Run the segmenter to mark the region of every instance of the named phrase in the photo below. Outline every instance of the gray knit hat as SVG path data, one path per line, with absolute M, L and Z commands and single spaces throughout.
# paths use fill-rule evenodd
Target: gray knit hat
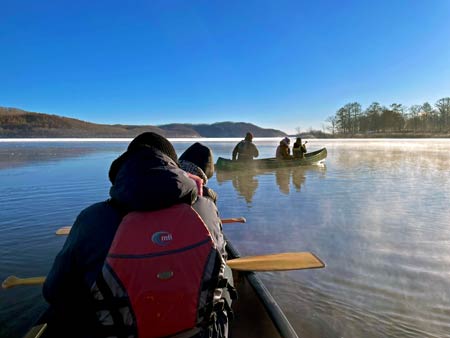
M 212 177 L 214 173 L 214 166 L 213 155 L 212 150 L 208 147 L 198 142 L 196 142 L 187 149 L 184 152 L 180 157 L 180 165 L 182 169 L 198 176 L 204 179 L 206 184 L 205 175 L 207 179 Z M 196 173 L 192 165 L 192 164 L 200 169 Z

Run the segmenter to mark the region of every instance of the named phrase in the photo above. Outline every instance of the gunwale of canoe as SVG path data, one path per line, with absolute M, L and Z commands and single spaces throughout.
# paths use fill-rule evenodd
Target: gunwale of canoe
M 289 321 L 273 297 L 255 272 L 241 272 L 233 271 L 234 282 L 238 293 L 238 300 L 233 301 L 234 318 L 230 327 L 230 338 L 299 338 Z M 237 250 L 227 240 L 227 249 L 229 254 L 229 258 L 236 258 L 240 256 Z
M 248 161 L 235 161 L 221 157 L 218 158 L 215 165 L 216 170 L 235 170 L 252 168 L 265 169 L 273 169 L 287 167 L 293 167 L 309 165 L 319 162 L 323 160 L 327 157 L 327 148 L 322 148 L 314 152 L 306 153 L 304 158 L 282 160 L 275 158 L 271 158 L 255 159 Z

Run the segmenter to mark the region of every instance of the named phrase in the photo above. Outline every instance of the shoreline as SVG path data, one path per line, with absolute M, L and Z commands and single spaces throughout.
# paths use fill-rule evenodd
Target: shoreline
M 310 142 L 315 140 L 342 141 L 348 141 L 369 140 L 374 141 L 405 140 L 450 140 L 450 136 L 428 136 L 414 137 L 410 136 L 406 137 L 391 136 L 379 137 L 342 137 L 344 136 L 336 137 L 320 137 L 308 135 L 301 135 L 301 138 Z M 47 142 L 51 143 L 56 142 L 129 142 L 134 138 L 0 138 L 0 143 L 30 143 Z M 240 137 L 218 138 L 197 138 L 168 138 L 169 141 L 174 142 L 237 142 L 243 139 Z M 260 141 L 279 141 L 281 137 L 257 137 L 253 139 L 255 142 Z M 298 136 L 287 136 L 292 139 Z

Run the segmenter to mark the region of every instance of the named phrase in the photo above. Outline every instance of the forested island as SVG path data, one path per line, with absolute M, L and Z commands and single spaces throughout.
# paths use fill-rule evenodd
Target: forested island
M 414 105 L 407 107 L 401 104 L 394 103 L 387 107 L 377 102 L 373 103 L 363 110 L 361 105 L 357 102 L 349 103 L 338 109 L 335 115 L 330 117 L 326 120 L 327 124 L 324 129 L 334 137 L 450 137 L 450 97 L 446 97 L 438 100 L 433 106 L 427 102 L 418 105 Z
M 186 124 L 178 123 L 155 126 L 149 125 L 122 125 L 118 124 L 112 125 L 92 123 L 76 119 L 47 114 L 26 111 L 15 108 L 0 107 L 0 138 L 132 138 L 143 132 L 151 131 L 170 138 L 195 138 L 206 137 L 210 138 L 233 137 L 244 137 L 247 131 L 252 132 L 255 137 L 283 137 L 288 135 L 281 130 L 262 128 L 250 123 L 240 122 L 221 122 L 210 124 Z

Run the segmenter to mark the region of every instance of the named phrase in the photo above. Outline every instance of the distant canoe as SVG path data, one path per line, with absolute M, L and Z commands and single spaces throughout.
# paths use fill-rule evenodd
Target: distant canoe
M 237 170 L 251 168 L 267 169 L 271 169 L 287 167 L 294 167 L 298 166 L 311 165 L 315 163 L 319 162 L 323 160 L 327 157 L 327 151 L 325 147 L 316 151 L 305 154 L 305 157 L 301 158 L 284 160 L 273 158 L 256 159 L 249 161 L 236 161 L 219 157 L 215 165 L 216 170 Z

